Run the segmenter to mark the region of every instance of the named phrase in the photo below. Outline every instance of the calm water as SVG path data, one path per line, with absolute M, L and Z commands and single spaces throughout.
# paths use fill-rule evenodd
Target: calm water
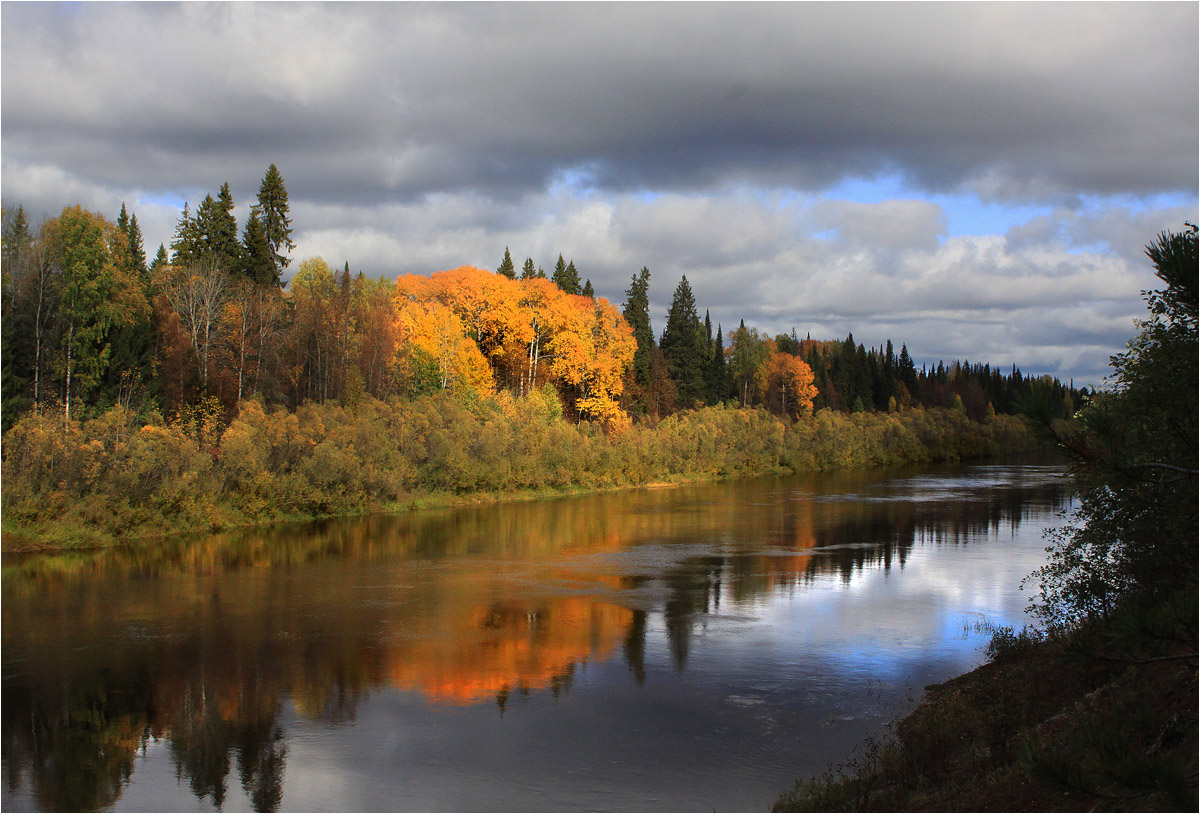
M 980 664 L 989 625 L 1022 625 L 1028 597 L 1017 584 L 1044 560 L 1042 528 L 1056 524 L 1068 490 L 1056 467 L 1014 465 L 763 479 L 405 516 L 296 525 L 98 554 L 3 558 L 3 810 L 763 810 L 796 779 L 850 756 L 854 746 L 920 697 L 923 688 Z

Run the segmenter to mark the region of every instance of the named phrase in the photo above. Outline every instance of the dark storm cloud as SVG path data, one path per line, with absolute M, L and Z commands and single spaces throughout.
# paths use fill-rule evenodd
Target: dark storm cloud
M 819 336 L 906 340 L 915 354 L 1037 361 L 1047 371 L 1082 370 L 1096 383 L 1142 309 L 1136 292 L 1153 285 L 1141 248 L 1157 231 L 1196 216 L 1198 7 L 1192 3 L 901 4 L 835 3 L 567 4 L 4 3 L 0 33 L 4 201 L 47 216 L 74 202 L 113 215 L 125 200 L 135 207 L 150 250 L 169 239 L 183 201 L 194 204 L 228 180 L 242 221 L 268 163 L 277 163 L 288 184 L 300 258 L 317 254 L 379 276 L 499 262 L 504 247 L 549 269 L 562 251 L 603 294 L 619 302 L 632 274 L 647 264 L 653 271 L 652 313 L 657 331 L 678 278 L 686 272 L 699 300 L 728 330 L 743 319 L 771 334 L 796 328 Z M 977 201 L 1035 203 L 1039 213 L 1001 228 L 1004 235 L 963 236 L 943 205 L 916 199 L 936 191 Z M 908 191 L 890 201 L 823 200 L 819 194 L 846 178 L 901 177 Z
M 818 188 L 850 175 L 898 168 L 921 186 L 940 190 L 973 183 L 986 195 L 1004 198 L 1195 189 L 1196 78 L 1163 70 L 1196 64 L 1195 7 L 1188 4 L 1021 5 L 775 4 L 275 5 L 85 6 L 68 15 L 47 6 L 4 6 L 4 138 L 26 146 L 10 161 L 59 163 L 102 184 L 137 171 L 147 153 L 166 176 L 172 158 L 186 167 L 173 186 L 211 187 L 233 162 L 286 167 L 297 195 L 344 200 L 471 189 L 508 197 L 538 191 L 564 170 L 583 167 L 605 189 L 697 189 L 735 176 L 763 183 Z M 66 153 L 71 134 L 115 143 L 113 149 Z

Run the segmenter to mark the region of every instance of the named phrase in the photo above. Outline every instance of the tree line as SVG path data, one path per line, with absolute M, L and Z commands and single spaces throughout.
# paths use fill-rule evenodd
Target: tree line
M 468 267 L 388 281 L 331 267 L 321 258 L 305 259 L 284 286 L 294 244 L 286 184 L 276 165 L 270 165 L 240 232 L 228 182 L 193 209 L 185 203 L 170 244 L 148 261 L 136 215 L 123 206 L 115 221 L 73 205 L 35 230 L 22 207 L 3 215 L 3 424 L 5 432 L 28 411 L 59 410 L 65 420 L 95 416 L 118 404 L 146 419 L 153 411 L 178 421 L 231 420 L 246 397 L 294 410 L 307 401 L 409 398 L 445 390 L 461 400 L 518 397 L 549 384 L 557 391 L 567 417 L 619 429 L 634 420 L 659 420 L 683 410 L 725 403 L 756 407 L 793 419 L 824 408 L 845 412 L 893 411 L 919 406 L 955 408 L 976 421 L 1013 411 L 1034 391 L 1046 391 L 1063 416 L 1075 411 L 1082 395 L 1069 385 L 963 361 L 917 371 L 906 346 L 865 348 L 849 335 L 841 342 L 782 334 L 773 338 L 743 323 L 729 333 L 700 314 L 686 275 L 677 284 L 661 335 L 651 325 L 648 267 L 633 275 L 620 310 L 596 295 L 590 281 L 560 253 L 551 275 L 527 257 L 519 274 L 507 246 L 496 273 Z

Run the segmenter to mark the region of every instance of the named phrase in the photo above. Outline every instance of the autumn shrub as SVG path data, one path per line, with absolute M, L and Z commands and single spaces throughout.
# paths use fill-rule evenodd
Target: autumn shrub
M 756 408 L 721 405 L 678 413 L 660 421 L 615 430 L 607 424 L 564 417 L 558 392 L 548 384 L 517 397 L 509 393 L 463 398 L 447 392 L 381 401 L 364 394 L 349 407 L 336 402 L 308 403 L 293 412 L 246 399 L 219 438 L 195 439 L 195 421 L 164 422 L 157 414 L 141 427 L 133 414 L 117 406 L 91 420 L 63 425 L 61 417 L 31 414 L 20 419 L 4 438 L 3 503 L 8 518 L 25 527 L 50 522 L 90 526 L 114 536 L 260 522 L 287 517 L 366 513 L 408 504 L 422 495 L 627 486 L 680 478 L 711 478 L 781 471 L 817 471 L 974 457 L 1029 446 L 1032 438 L 1016 419 L 1001 415 L 982 425 L 950 410 L 906 410 L 889 414 L 845 414 L 825 409 L 793 421 Z

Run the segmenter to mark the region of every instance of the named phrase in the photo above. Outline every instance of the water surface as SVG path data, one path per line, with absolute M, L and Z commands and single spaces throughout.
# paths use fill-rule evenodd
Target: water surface
M 8 810 L 763 810 L 796 779 L 849 756 L 854 746 L 918 699 L 923 688 L 978 665 L 991 625 L 1023 625 L 1027 599 L 1017 584 L 1044 560 L 1042 528 L 1056 524 L 1068 490 L 1057 466 L 1005 465 L 760 479 L 430 513 L 300 524 L 87 554 L 3 558 L 3 809 Z

